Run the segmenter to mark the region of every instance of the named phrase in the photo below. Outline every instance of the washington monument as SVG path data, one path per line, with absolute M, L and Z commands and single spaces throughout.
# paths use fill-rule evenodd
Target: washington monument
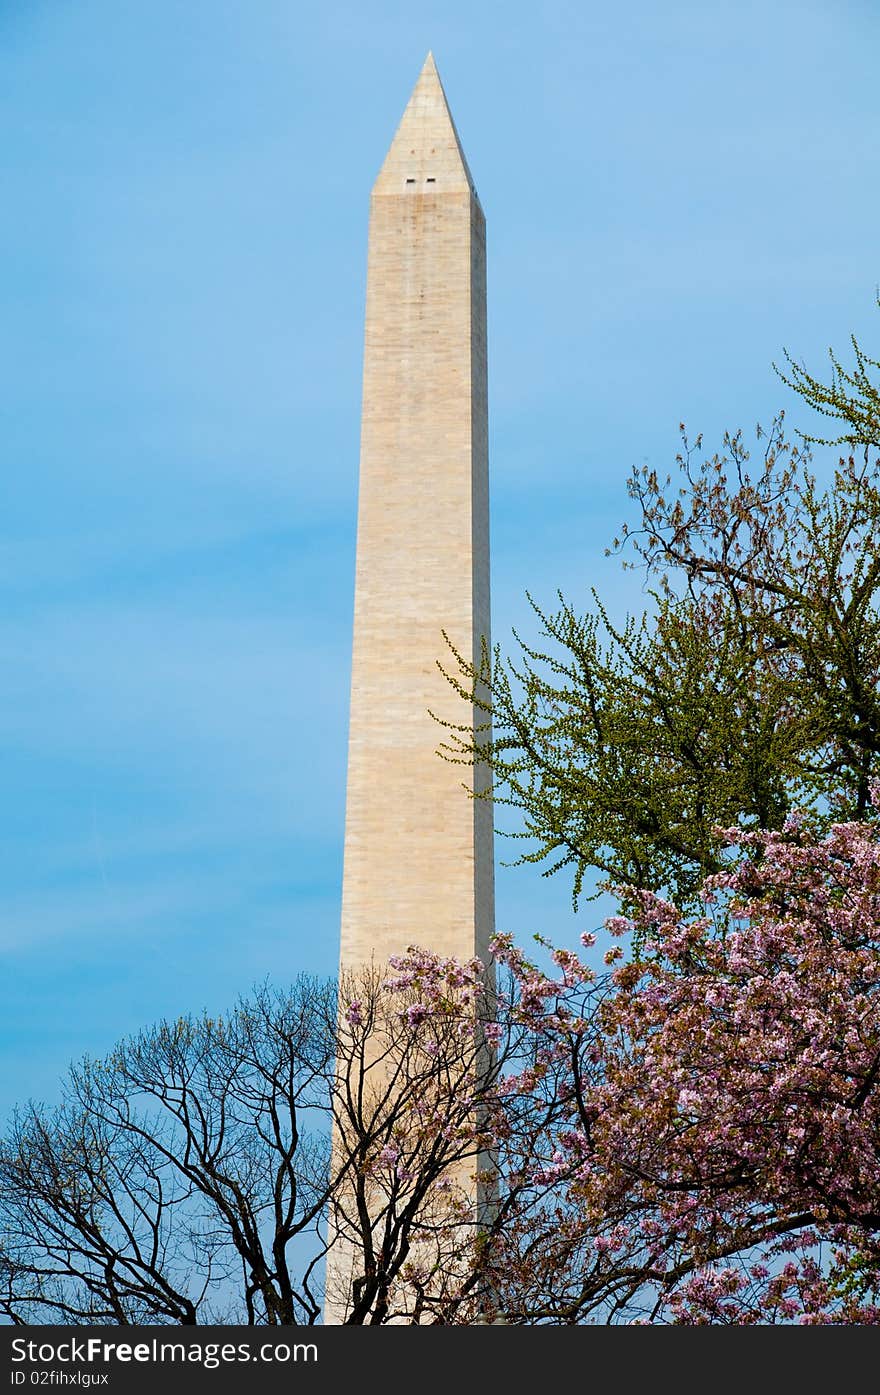
M 486 345 L 485 220 L 433 59 L 429 54 L 372 191 L 369 234 L 358 527 L 340 963 L 346 969 L 384 960 L 415 943 L 447 956 L 485 956 L 494 921 L 492 808 L 489 801 L 469 799 L 462 787 L 463 767 L 446 763 L 435 754 L 442 734 L 430 712 L 463 724 L 468 712 L 438 669 L 437 660 L 448 658 L 444 630 L 460 653 L 479 662 L 481 641 L 490 634 Z
M 340 958 L 342 973 L 383 966 L 411 945 L 466 960 L 477 954 L 486 961 L 494 926 L 492 803 L 470 798 L 462 782 L 482 779 L 481 771 L 443 761 L 436 752 L 443 734 L 435 717 L 464 725 L 475 717 L 437 667 L 450 656 L 443 632 L 463 658 L 477 662 L 490 635 L 485 254 L 485 220 L 433 59 L 429 53 L 372 191 L 370 210 L 356 575 Z M 357 1261 L 354 1252 L 339 1234 L 328 1256 L 326 1323 L 344 1322 Z M 482 1203 L 473 1184 L 475 1215 Z

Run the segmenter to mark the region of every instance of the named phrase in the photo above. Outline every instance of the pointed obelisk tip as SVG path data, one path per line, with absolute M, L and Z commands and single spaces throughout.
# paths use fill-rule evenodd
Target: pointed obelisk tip
M 434 58 L 433 51 L 429 50 L 395 136 L 374 187 L 374 193 L 399 193 L 403 194 L 475 191 Z

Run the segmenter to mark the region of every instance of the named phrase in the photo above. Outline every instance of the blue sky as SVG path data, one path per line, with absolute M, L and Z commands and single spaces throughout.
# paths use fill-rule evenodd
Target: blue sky
M 785 345 L 815 367 L 854 330 L 876 353 L 880 185 L 876 171 L 878 10 L 873 0 L 715 3 L 418 3 L 132 0 L 0 0 L 0 384 L 0 753 L 0 1108 L 29 1094 L 51 1098 L 66 1062 L 166 1013 L 226 1005 L 257 978 L 335 969 L 338 940 L 368 194 L 428 48 L 433 49 L 488 218 L 493 618 L 497 639 L 528 623 L 524 589 L 550 603 L 558 586 L 578 600 L 595 584 L 619 611 L 640 597 L 602 550 L 627 512 L 624 481 L 633 463 L 669 464 L 681 418 L 714 442 L 726 426 L 751 426 L 787 400 L 770 366 Z M 570 914 L 567 886 L 525 869 L 499 869 L 498 926 L 570 942 L 598 913 Z

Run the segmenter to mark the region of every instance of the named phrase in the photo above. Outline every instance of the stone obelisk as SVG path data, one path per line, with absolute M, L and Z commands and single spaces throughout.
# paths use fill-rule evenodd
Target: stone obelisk
M 463 656 L 479 661 L 481 641 L 490 632 L 486 341 L 485 220 L 433 59 L 429 53 L 372 192 L 369 233 L 360 479 L 341 939 L 342 968 L 382 962 L 414 943 L 445 955 L 484 954 L 494 926 L 492 812 L 490 802 L 470 799 L 462 788 L 467 768 L 444 762 L 436 753 L 444 733 L 430 713 L 464 724 L 469 713 L 436 665 L 450 659 L 443 632 Z
M 444 733 L 436 717 L 461 725 L 476 719 L 438 669 L 438 660 L 455 668 L 444 634 L 461 655 L 478 663 L 490 633 L 485 252 L 484 217 L 434 62 L 429 53 L 372 192 L 369 232 L 360 476 L 340 960 L 342 973 L 372 966 L 381 971 L 391 956 L 414 944 L 446 956 L 486 958 L 494 923 L 492 806 L 469 797 L 462 785 L 483 778 L 480 771 L 446 762 L 436 754 Z M 345 1322 L 351 1278 L 358 1261 L 339 1235 L 328 1256 L 326 1323 Z

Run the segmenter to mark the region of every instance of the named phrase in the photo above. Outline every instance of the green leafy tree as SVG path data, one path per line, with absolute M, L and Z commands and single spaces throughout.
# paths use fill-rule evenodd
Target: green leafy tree
M 627 483 L 637 514 L 609 549 L 646 572 L 649 610 L 617 627 L 597 594 L 586 615 L 560 594 L 558 610 L 546 611 L 529 597 L 540 624 L 541 640 L 484 653 L 479 667 L 458 653 L 450 680 L 483 716 L 477 731 L 449 727 L 442 749 L 449 760 L 487 763 L 492 777 L 486 796 L 517 811 L 520 826 L 511 834 L 529 844 L 520 861 L 542 864 L 546 876 L 564 867 L 572 869 L 575 905 L 594 872 L 613 884 L 668 891 L 682 904 L 692 903 L 704 876 L 719 872 L 726 858 L 717 827 L 780 828 L 793 805 L 811 811 L 819 825 L 834 817 L 871 818 L 870 783 L 880 769 L 880 390 L 871 377 L 878 367 L 854 339 L 855 367 L 848 372 L 832 352 L 832 380 L 825 385 L 787 355 L 784 381 L 841 429 L 830 437 L 788 438 L 781 413 L 766 433 L 759 428 L 752 457 L 740 432 L 725 435 L 722 451 L 708 456 L 684 431 L 674 479 L 643 467 Z M 829 487 L 821 488 L 811 467 L 811 447 L 845 444 Z

